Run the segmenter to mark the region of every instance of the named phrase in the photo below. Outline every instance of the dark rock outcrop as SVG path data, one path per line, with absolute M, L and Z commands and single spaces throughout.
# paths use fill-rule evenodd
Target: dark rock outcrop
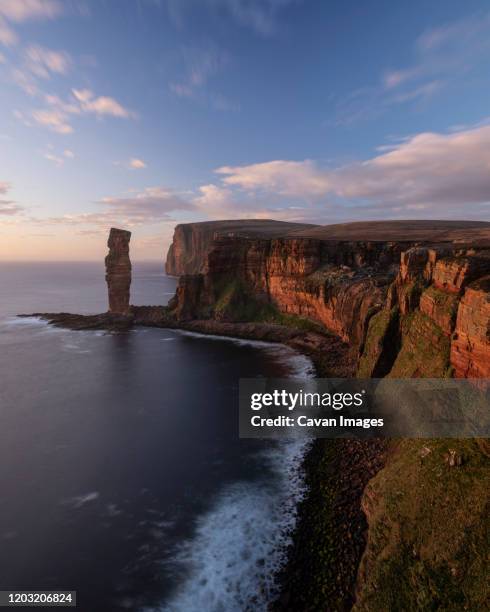
M 108 287 L 109 313 L 124 315 L 128 315 L 130 311 L 131 262 L 129 255 L 129 245 L 131 232 L 121 229 L 111 228 L 108 241 L 109 252 L 105 259 L 106 273 L 106 280 Z

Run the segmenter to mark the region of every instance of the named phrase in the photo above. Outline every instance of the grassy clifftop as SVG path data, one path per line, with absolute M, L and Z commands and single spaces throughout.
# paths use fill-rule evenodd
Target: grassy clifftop
M 361 566 L 357 600 L 354 610 L 361 612 L 440 610 L 484 610 L 490 593 L 488 585 L 490 460 L 488 442 L 475 440 L 405 440 L 391 445 L 389 458 L 385 466 L 369 483 L 364 493 L 363 504 L 369 523 L 368 546 Z

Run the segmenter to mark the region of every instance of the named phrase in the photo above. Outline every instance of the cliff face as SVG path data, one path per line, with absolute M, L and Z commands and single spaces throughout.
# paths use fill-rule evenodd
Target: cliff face
M 172 243 L 169 248 L 165 265 L 166 273 L 170 275 L 197 274 L 203 271 L 206 262 L 206 258 L 216 235 L 239 235 L 243 237 L 266 237 L 285 236 L 291 232 L 316 227 L 308 224 L 286 222 L 270 220 L 251 220 L 212 221 L 196 223 L 180 224 L 175 227 Z
M 490 378 L 490 355 L 489 351 L 490 335 L 490 276 L 485 276 L 479 280 L 469 284 L 460 302 L 458 310 L 454 336 L 451 346 L 451 362 L 456 377 L 479 378 Z
M 106 273 L 106 281 L 108 286 L 109 312 L 115 314 L 129 315 L 130 309 L 131 262 L 129 256 L 129 245 L 131 232 L 115 228 L 111 228 L 108 241 L 109 252 L 105 259 Z
M 381 224 L 372 224 L 364 234 L 373 237 L 360 239 L 351 227 L 323 228 L 277 238 L 219 236 L 213 241 L 200 274 L 183 276 L 171 308 L 179 320 L 206 319 L 214 321 L 285 321 L 299 328 L 304 319 L 323 325 L 351 347 L 347 360 L 359 377 L 490 377 L 490 236 L 487 224 L 438 225 L 412 222 L 408 228 L 390 222 L 384 233 Z M 317 609 L 330 609 L 332 584 L 344 583 L 347 565 L 356 591 L 342 592 L 340 610 L 351 597 L 356 611 L 435 609 L 481 609 L 488 598 L 484 554 L 488 547 L 484 524 L 488 509 L 489 463 L 490 447 L 482 440 L 390 440 L 384 468 L 370 441 L 366 441 L 367 467 L 359 474 L 341 481 L 338 492 L 331 485 L 332 461 L 327 452 L 319 452 L 317 476 L 312 482 L 313 513 L 306 520 L 306 545 L 296 553 L 312 579 L 286 583 L 292 606 L 278 609 L 304 609 L 295 601 L 314 601 Z M 356 491 L 360 514 L 341 518 L 342 529 L 330 524 L 339 506 L 344 511 L 343 490 L 353 499 Z M 350 557 L 344 554 L 360 541 L 359 550 Z M 360 531 L 367 533 L 366 546 L 358 539 Z M 305 597 L 306 583 L 314 586 Z M 292 580 L 297 570 L 293 559 Z M 332 374 L 330 363 L 324 370 Z
M 361 376 L 487 376 L 490 353 L 489 322 L 489 297 L 490 251 L 483 246 L 456 243 L 424 244 L 417 241 L 357 241 L 325 240 L 303 237 L 255 239 L 232 236 L 217 236 L 206 258 L 203 274 L 186 276 L 181 279 L 174 307 L 180 319 L 207 318 L 236 321 L 267 317 L 276 312 L 317 321 L 349 344 Z

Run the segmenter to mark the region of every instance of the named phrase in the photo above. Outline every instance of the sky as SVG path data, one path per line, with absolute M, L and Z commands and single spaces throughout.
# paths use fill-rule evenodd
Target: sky
M 63 0 L 0 0 L 0 260 L 95 260 L 104 257 L 108 230 L 112 225 L 132 230 L 131 253 L 134 260 L 163 259 L 176 223 L 217 219 L 268 218 L 325 224 L 368 219 L 490 219 L 490 7 L 485 0 L 411 0 Z

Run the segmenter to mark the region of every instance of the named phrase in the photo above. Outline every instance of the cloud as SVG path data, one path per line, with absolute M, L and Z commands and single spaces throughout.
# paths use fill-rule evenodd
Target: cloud
M 462 20 L 454 22 L 423 32 L 414 42 L 412 53 L 412 62 L 405 66 L 392 68 L 381 75 L 380 82 L 352 93 L 338 101 L 334 120 L 326 123 L 337 125 L 348 125 L 360 120 L 375 118 L 394 105 L 415 103 L 419 104 L 430 102 L 432 98 L 463 82 L 470 77 L 471 73 L 479 69 L 486 69 L 487 60 L 490 49 L 490 13 L 477 13 Z
M 224 187 L 244 190 L 251 193 L 263 192 L 310 204 L 321 202 L 331 210 L 342 211 L 358 218 L 367 218 L 374 213 L 432 216 L 461 216 L 461 207 L 465 207 L 465 216 L 490 218 L 490 125 L 477 127 L 447 134 L 435 133 L 421 133 L 389 147 L 389 150 L 367 160 L 335 168 L 323 168 L 312 160 L 298 161 L 279 160 L 246 166 L 218 168 L 216 172 L 222 177 Z M 228 193 L 230 199 L 234 194 Z
M 142 191 L 127 197 L 106 197 L 97 203 L 100 207 L 100 211 L 55 217 L 44 219 L 35 219 L 37 223 L 44 224 L 81 225 L 85 224 L 106 227 L 111 225 L 120 224 L 129 227 L 133 227 L 149 223 L 157 223 L 173 219 L 169 214 L 176 211 L 186 211 L 195 209 L 195 205 L 184 199 L 172 190 L 162 187 L 148 187 Z
M 210 80 L 226 67 L 229 62 L 229 58 L 227 54 L 213 46 L 207 48 L 185 47 L 181 50 L 184 67 L 184 75 L 180 80 L 169 82 L 169 88 L 173 94 L 179 97 L 195 100 L 209 105 L 218 110 L 226 111 L 238 109 L 238 105 L 219 93 L 208 91 L 208 84 Z
M 415 42 L 414 49 L 415 62 L 406 68 L 392 70 L 385 74 L 383 79 L 384 85 L 387 90 L 414 85 L 418 88 L 428 80 L 443 79 L 452 80 L 456 76 L 467 72 L 482 59 L 486 60 L 487 54 L 490 49 L 488 39 L 490 32 L 490 14 L 475 14 L 468 18 L 425 31 Z
M 103 96 L 98 97 L 91 91 L 87 89 L 80 90 L 76 89 L 72 89 L 72 93 L 79 104 L 82 112 L 87 113 L 92 113 L 99 116 L 105 115 L 122 118 L 128 118 L 134 116 L 134 113 L 133 113 L 121 105 L 118 101 L 111 97 Z
M 41 126 L 46 127 L 57 133 L 66 135 L 71 133 L 74 131 L 72 126 L 68 123 L 66 114 L 58 110 L 37 109 L 32 112 L 32 117 L 37 124 Z
M 279 28 L 280 13 L 289 6 L 297 2 L 299 0 L 191 0 L 187 2 L 180 0 L 166 0 L 170 16 L 177 27 L 182 27 L 188 15 L 194 15 L 197 9 L 204 9 L 217 18 L 224 17 L 233 21 L 240 26 L 249 28 L 261 36 L 268 37 L 276 34 Z
M 58 16 L 62 11 L 62 4 L 56 0 L 0 0 L 0 15 L 13 22 L 20 23 L 30 20 L 39 19 L 51 19 Z
M 0 17 L 0 44 L 8 47 L 17 44 L 18 38 L 16 34 L 13 29 L 9 27 L 6 21 Z
M 213 217 L 221 217 L 229 215 L 231 211 L 236 212 L 237 207 L 233 199 L 233 194 L 232 190 L 213 184 L 207 184 L 199 187 L 198 194 L 194 199 L 195 205 L 207 215 Z
M 310 206 L 306 207 L 290 204 L 278 205 L 274 198 L 269 198 L 264 193 L 259 197 L 254 193 L 250 194 L 236 193 L 233 189 L 214 184 L 207 184 L 199 187 L 197 195 L 192 199 L 198 210 L 208 218 L 216 219 L 231 218 L 241 218 L 274 219 L 294 221 L 302 221 L 309 220 L 313 222 L 320 222 L 325 215 L 325 210 L 317 206 Z
M 217 73 L 224 64 L 224 59 L 214 50 L 201 51 L 196 49 L 186 48 L 183 50 L 184 60 L 186 67 L 186 74 L 182 82 L 170 83 L 170 89 L 177 95 L 183 97 L 192 97 L 196 95 L 197 91 L 205 86 L 211 76 Z
M 13 68 L 11 72 L 11 76 L 14 83 L 30 96 L 34 96 L 38 94 L 38 89 L 36 79 L 32 75 L 25 71 L 19 68 Z
M 215 4 L 222 6 L 224 10 L 228 11 L 235 21 L 244 26 L 252 28 L 255 32 L 263 36 L 270 36 L 276 33 L 278 28 L 278 19 L 280 11 L 293 3 L 292 0 L 216 0 Z
M 43 157 L 48 160 L 54 163 L 59 167 L 63 166 L 67 159 L 72 159 L 76 156 L 74 154 L 70 149 L 66 149 L 59 155 L 54 152 L 52 146 L 48 146 L 48 150 L 43 153 Z
M 113 98 L 103 96 L 99 97 L 95 96 L 90 90 L 74 90 L 72 91 L 73 97 L 64 102 L 59 96 L 53 95 L 45 95 L 44 100 L 48 108 L 34 110 L 31 114 L 35 122 L 39 125 L 61 134 L 69 134 L 75 130 L 71 124 L 71 116 L 78 115 L 94 114 L 98 117 L 106 116 L 110 116 L 118 118 L 128 118 L 135 117 L 135 114 L 125 108 Z
M 452 208 L 453 212 L 460 206 L 466 204 L 483 204 L 488 207 L 490 200 L 490 125 L 450 134 L 421 133 L 400 144 L 390 151 L 367 161 L 340 169 L 335 174 L 334 182 L 337 195 L 348 198 L 366 198 L 387 203 L 391 201 L 405 205 L 423 206 L 441 212 L 445 212 Z
M 0 218 L 6 216 L 13 216 L 22 213 L 24 209 L 13 201 L 12 200 L 0 199 Z M 6 195 L 11 188 L 11 184 L 4 181 L 0 181 L 0 197 Z
M 39 78 L 48 79 L 53 73 L 58 74 L 66 74 L 69 70 L 72 64 L 71 56 L 66 51 L 57 51 L 46 48 L 39 45 L 29 45 L 25 51 L 26 68 L 34 75 Z
M 45 152 L 43 155 L 44 158 L 54 163 L 58 166 L 62 166 L 64 163 L 64 159 L 58 156 L 51 152 Z
M 62 4 L 56 0 L 0 0 L 0 44 L 7 46 L 12 46 L 18 44 L 18 37 L 16 33 L 10 26 L 8 22 L 21 23 L 31 20 L 51 19 L 59 15 L 62 11 Z
M 329 186 L 329 180 L 326 175 L 320 172 L 313 161 L 307 160 L 299 162 L 295 161 L 276 160 L 268 162 L 239 167 L 224 166 L 217 169 L 216 173 L 224 176 L 223 183 L 230 186 L 236 186 L 246 190 L 261 190 L 272 191 L 280 195 L 286 195 L 290 197 L 316 197 L 324 195 L 327 191 Z
M 13 81 L 30 96 L 38 96 L 43 94 L 39 89 L 38 83 L 39 79 L 46 80 L 50 79 L 54 75 L 65 75 L 70 69 L 72 65 L 72 61 L 70 56 L 66 51 L 49 49 L 38 45 L 30 45 L 24 51 L 23 56 L 23 60 L 19 66 L 12 68 L 11 75 Z M 44 96 L 48 98 L 56 96 Z
M 128 165 L 131 169 L 141 169 L 146 168 L 146 164 L 143 160 L 136 158 L 131 158 Z

